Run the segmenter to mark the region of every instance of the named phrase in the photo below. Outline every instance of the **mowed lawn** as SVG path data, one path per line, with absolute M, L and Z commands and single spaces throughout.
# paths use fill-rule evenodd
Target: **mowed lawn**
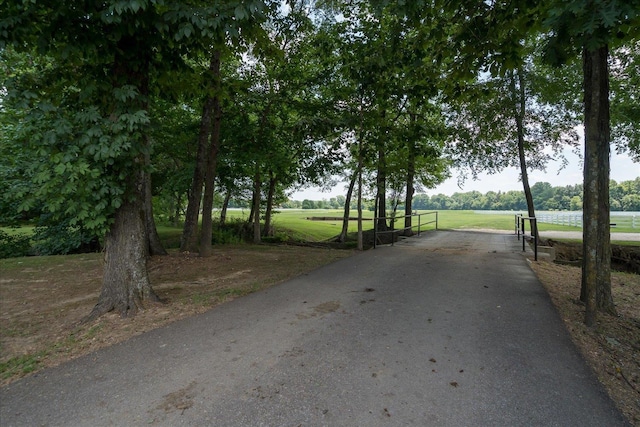
M 311 241 L 319 241 L 328 240 L 337 236 L 341 232 L 343 211 L 339 210 L 309 209 L 283 209 L 276 212 L 273 221 L 274 230 L 276 234 L 281 233 L 291 234 L 296 239 Z M 438 229 L 461 229 L 466 228 L 508 230 L 514 230 L 514 215 L 506 214 L 477 214 L 472 211 L 441 211 L 437 213 Z M 421 231 L 436 229 L 436 216 L 435 211 L 417 211 L 422 216 L 419 218 Z M 374 225 L 372 220 L 374 216 L 373 211 L 363 211 L 363 230 L 372 230 Z M 227 218 L 247 218 L 248 211 L 238 210 L 228 211 Z M 353 220 L 349 222 L 349 232 L 357 232 L 357 221 Z M 396 228 L 402 228 L 405 220 L 401 217 L 396 222 Z M 353 210 L 349 213 L 352 218 L 357 217 L 357 211 Z M 418 218 L 414 217 L 412 221 L 413 226 L 418 226 Z M 328 218 L 322 221 L 317 218 Z
M 279 209 L 274 215 L 272 222 L 276 236 L 280 235 L 302 241 L 319 242 L 333 239 L 341 233 L 343 211 L 334 209 Z M 453 210 L 437 211 L 437 229 L 489 229 L 514 231 L 515 226 L 515 214 L 520 212 L 508 213 L 496 213 Z M 178 247 L 182 229 L 168 226 L 159 226 L 158 230 L 161 237 L 167 247 Z M 435 211 L 417 211 L 420 215 L 421 231 L 436 229 L 436 216 Z M 542 223 L 538 223 L 539 231 L 582 231 L 579 227 Z M 249 209 L 232 209 L 227 212 L 228 221 L 239 220 L 247 220 L 249 213 Z M 373 211 L 364 210 L 363 215 L 363 227 L 364 231 L 373 229 Z M 12 234 L 19 233 L 29 233 L 33 232 L 33 227 L 23 227 L 18 229 L 3 229 Z M 614 231 L 640 233 L 640 228 L 618 227 Z M 352 219 L 349 223 L 349 233 L 357 233 L 357 221 Z M 404 227 L 404 221 L 401 216 L 396 223 L 396 229 Z M 414 226 L 417 232 L 418 217 L 414 217 L 412 221 Z M 357 217 L 357 211 L 353 210 L 349 213 L 352 218 Z M 220 214 L 214 210 L 214 220 Z M 525 228 L 530 229 L 528 221 Z

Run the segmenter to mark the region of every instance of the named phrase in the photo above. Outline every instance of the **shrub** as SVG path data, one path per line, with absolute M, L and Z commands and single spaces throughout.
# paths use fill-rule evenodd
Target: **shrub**
M 81 228 L 68 226 L 65 222 L 54 225 L 37 226 L 34 231 L 33 240 L 34 240 L 33 251 L 36 255 L 61 255 L 79 253 L 96 252 L 100 250 L 100 245 L 97 237 L 91 235 Z
M 0 229 L 0 258 L 4 258 L 19 257 L 31 255 L 31 236 L 26 234 L 19 233 L 15 234 L 10 234 Z

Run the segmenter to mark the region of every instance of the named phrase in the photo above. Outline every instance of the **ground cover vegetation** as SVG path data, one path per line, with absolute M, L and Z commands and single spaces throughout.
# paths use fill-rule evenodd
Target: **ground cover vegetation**
M 255 244 L 272 235 L 274 207 L 285 200 L 287 190 L 310 184 L 330 184 L 331 177 L 341 173 L 349 184 L 339 241 L 346 240 L 352 199 L 362 217 L 364 198 L 373 199 L 378 217 L 412 207 L 415 193 L 447 178 L 449 165 L 466 168 L 469 175 L 519 165 L 529 216 L 537 209 L 527 182 L 527 169 L 541 168 L 566 145 L 576 144 L 575 124 L 585 124 L 583 207 L 585 218 L 582 300 L 586 303 L 585 322 L 593 325 L 598 311 L 615 312 L 611 295 L 609 219 L 610 201 L 609 144 L 638 158 L 637 74 L 640 1 L 599 0 L 490 2 L 286 1 L 254 0 L 217 3 L 169 0 L 113 0 L 81 6 L 64 2 L 3 2 L 0 6 L 1 127 L 0 201 L 2 224 L 31 221 L 50 233 L 50 242 L 75 239 L 76 247 L 103 247 L 106 259 L 100 297 L 89 317 L 93 319 L 113 310 L 126 317 L 158 299 L 148 275 L 147 257 L 165 252 L 156 229 L 154 208 L 170 213 L 170 221 L 182 226 L 180 251 L 212 254 L 213 206 L 216 196 L 222 201 L 219 223 L 224 224 L 230 198 L 250 200 L 248 223 Z M 363 220 L 358 220 L 357 248 L 363 249 Z M 380 218 L 378 230 L 391 226 Z

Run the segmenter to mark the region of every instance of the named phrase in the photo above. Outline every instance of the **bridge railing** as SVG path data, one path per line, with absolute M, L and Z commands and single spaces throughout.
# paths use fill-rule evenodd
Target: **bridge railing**
M 522 247 L 523 253 L 526 249 L 526 229 L 525 225 L 527 220 L 529 221 L 530 225 L 530 237 L 534 244 L 534 260 L 537 261 L 538 259 L 538 238 L 537 217 L 526 217 L 522 214 L 515 214 L 515 230 L 519 241 L 522 234 Z
M 423 226 L 435 223 L 435 229 L 438 230 L 438 214 L 437 210 L 432 212 L 420 213 L 415 213 L 410 215 L 396 216 L 374 217 L 374 228 L 373 247 L 376 248 L 378 240 L 378 236 L 382 234 L 392 234 L 391 242 L 392 246 L 397 239 L 397 236 L 408 231 L 412 231 L 417 228 L 417 235 L 420 235 Z M 418 222 L 416 225 L 413 220 L 411 227 L 405 227 L 397 229 L 394 226 L 395 222 L 400 219 L 405 219 L 409 217 L 413 218 L 417 216 Z M 390 219 L 392 224 L 391 229 L 385 230 L 378 230 L 378 220 L 383 219 L 386 221 Z M 432 215 L 436 216 L 434 219 L 423 221 L 423 217 L 427 217 Z

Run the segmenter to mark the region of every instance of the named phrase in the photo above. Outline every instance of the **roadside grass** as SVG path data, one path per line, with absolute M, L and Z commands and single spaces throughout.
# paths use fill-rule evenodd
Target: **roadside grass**
M 45 357 L 49 352 L 45 350 L 46 351 L 41 351 L 34 354 L 28 354 L 16 357 L 0 364 L 0 377 L 4 380 L 17 375 L 23 376 L 37 370 L 40 364 L 41 359 Z
M 96 336 L 102 328 L 102 324 L 98 324 L 91 327 L 85 332 L 78 336 L 79 328 L 71 332 L 61 341 L 56 342 L 49 345 L 45 349 L 38 351 L 14 357 L 0 364 L 0 378 L 3 380 L 13 377 L 26 375 L 40 369 L 42 361 L 56 353 L 68 353 L 82 340 L 90 340 Z M 75 257 L 76 255 L 70 255 Z

